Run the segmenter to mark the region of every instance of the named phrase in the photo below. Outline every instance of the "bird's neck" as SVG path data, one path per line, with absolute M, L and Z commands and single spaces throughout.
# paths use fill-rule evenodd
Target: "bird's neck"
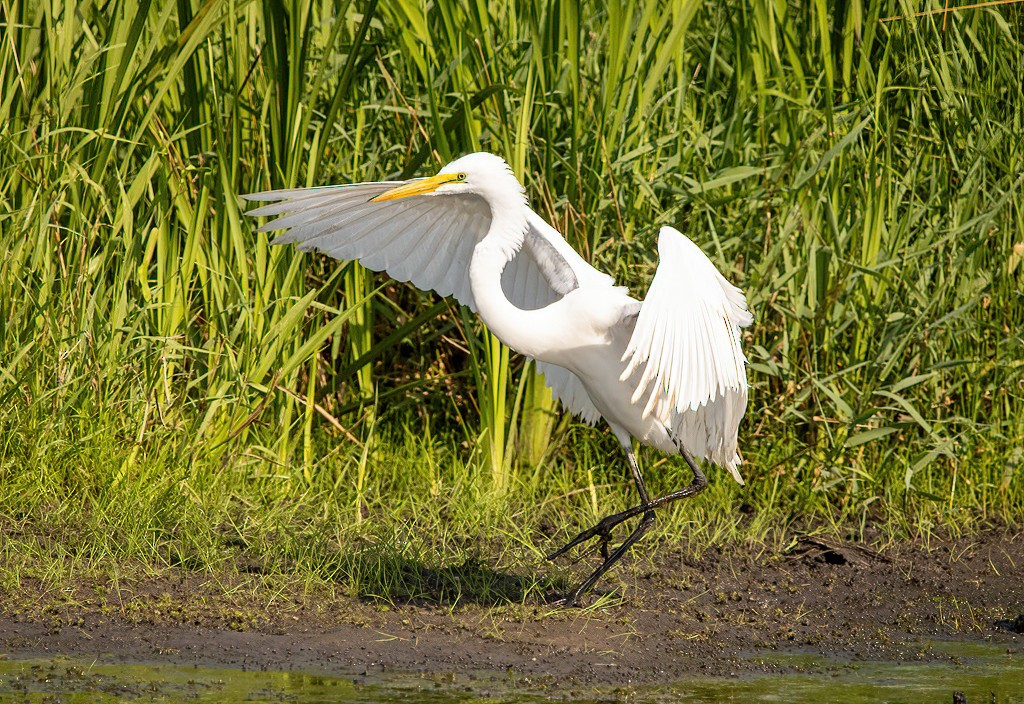
M 523 244 L 526 222 L 524 218 L 494 218 L 488 234 L 476 245 L 470 266 L 470 281 L 479 317 L 500 340 L 515 351 L 532 356 L 533 339 L 529 333 L 537 327 L 537 311 L 528 311 L 518 308 L 509 301 L 501 285 L 503 270 L 519 251 Z

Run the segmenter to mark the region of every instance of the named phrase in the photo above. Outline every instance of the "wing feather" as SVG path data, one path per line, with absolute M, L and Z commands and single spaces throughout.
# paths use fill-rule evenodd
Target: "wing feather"
M 429 231 L 437 235 L 428 237 L 409 238 L 408 246 L 403 248 L 401 254 L 395 253 L 392 258 L 396 261 L 388 269 L 388 273 L 394 278 L 401 281 L 422 282 L 437 281 L 442 283 L 435 289 L 440 296 L 450 296 L 454 291 L 454 278 L 465 275 L 465 269 L 455 272 L 451 271 L 453 260 L 443 254 L 452 248 L 456 231 L 463 225 L 457 220 L 444 218 L 440 214 L 430 224 Z M 427 265 L 421 269 L 416 267 L 417 252 L 427 259 Z
M 339 215 L 348 216 L 354 215 L 367 204 L 369 199 L 388 189 L 384 188 L 339 190 L 327 188 L 319 196 L 308 194 L 294 200 L 279 202 L 267 208 L 258 208 L 251 212 L 260 215 L 269 210 L 274 210 L 270 214 L 289 213 L 262 226 L 259 230 L 263 232 L 293 228 L 298 229 L 299 226 L 315 226 L 327 224 L 337 219 Z M 404 208 L 405 204 L 396 203 L 392 208 L 396 210 Z
M 558 400 L 572 413 L 588 424 L 593 425 L 602 417 L 579 378 L 570 371 L 562 367 L 537 361 L 535 364 L 537 372 L 543 376 L 546 384 L 551 390 L 554 397 Z
M 738 482 L 743 483 L 738 471 L 737 432 L 747 401 L 746 362 L 740 343 L 740 328 L 750 324 L 752 319 L 741 291 L 726 281 L 699 247 L 674 228 L 664 227 L 659 236 L 659 266 L 646 298 L 643 303 L 623 358 L 627 365 L 620 379 L 627 380 L 637 369 L 644 368 L 634 395 L 634 402 L 650 393 L 643 415 L 668 408 L 668 424 L 679 441 L 695 454 L 706 457 L 730 470 Z
M 285 231 L 274 239 L 273 244 L 295 243 L 300 251 L 318 250 L 337 259 L 356 260 L 371 270 L 385 271 L 399 281 L 412 281 L 418 288 L 435 291 L 444 296 L 453 295 L 462 303 L 475 309 L 468 274 L 469 263 L 474 246 L 485 236 L 490 225 L 490 208 L 481 197 L 469 194 L 447 194 L 442 197 L 416 196 L 390 201 L 369 202 L 372 198 L 397 186 L 401 182 L 376 182 L 342 186 L 272 191 L 244 196 L 249 200 L 273 201 L 247 213 L 256 216 L 279 216 L 259 228 L 263 232 Z
M 368 216 L 353 227 L 352 236 L 353 241 L 359 241 L 373 233 L 401 231 L 400 235 L 386 239 L 375 252 L 360 258 L 364 266 L 379 271 L 386 271 L 393 276 L 392 269 L 404 270 L 416 260 L 423 262 L 428 269 L 434 268 L 432 280 L 442 280 L 437 275 L 437 246 L 448 230 L 448 218 L 444 204 L 433 198 L 430 204 L 417 213 L 416 229 L 406 229 L 405 213 Z

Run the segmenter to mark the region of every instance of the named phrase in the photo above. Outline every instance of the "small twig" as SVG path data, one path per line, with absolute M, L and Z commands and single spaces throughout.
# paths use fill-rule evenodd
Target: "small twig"
M 945 7 L 942 9 L 919 12 L 909 16 L 901 15 L 883 18 L 878 21 L 883 22 L 889 22 L 897 20 L 905 20 L 912 16 L 916 18 L 940 14 L 945 15 L 962 10 L 970 10 L 1002 5 L 1024 2 L 1024 0 L 988 0 L 988 1 L 953 7 Z M 944 24 L 946 18 L 944 16 Z
M 337 418 L 316 402 L 312 402 L 313 408 L 333 426 L 342 433 L 350 440 L 358 446 L 362 446 L 362 443 L 348 430 L 340 423 Z M 291 396 L 303 404 L 311 402 L 306 397 L 299 393 L 280 385 L 276 385 L 275 388 Z
M 257 406 L 243 422 L 230 432 L 227 438 L 224 442 L 229 442 L 241 434 L 244 429 L 256 421 L 264 411 L 270 399 L 270 394 L 265 394 Z M 271 381 L 271 386 L 275 385 L 279 374 L 276 371 Z M 160 411 L 158 404 L 157 410 Z
M 433 145 L 428 132 L 419 119 L 418 113 L 410 104 L 399 88 L 393 77 L 387 70 L 381 61 L 378 60 L 378 65 L 385 80 L 389 87 L 400 100 L 407 111 L 417 130 L 424 139 L 427 145 Z M 432 146 L 430 146 L 430 151 L 438 164 L 443 163 L 440 153 Z

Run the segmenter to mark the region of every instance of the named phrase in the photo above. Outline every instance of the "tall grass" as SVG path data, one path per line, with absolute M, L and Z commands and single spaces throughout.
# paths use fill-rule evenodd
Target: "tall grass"
M 742 507 L 754 534 L 791 524 L 863 527 L 880 516 L 911 531 L 993 518 L 1019 523 L 1022 507 L 1020 438 L 1024 437 L 1024 216 L 1023 10 L 1017 4 L 922 17 L 941 2 L 653 2 L 626 9 L 619 3 L 477 3 L 141 0 L 64 4 L 40 0 L 0 0 L 0 516 L 29 523 L 57 515 L 95 523 L 97 536 L 119 520 L 149 558 L 181 540 L 210 543 L 250 505 L 286 520 L 344 531 L 386 519 L 482 523 L 530 543 L 529 526 L 554 511 L 582 522 L 629 501 L 618 451 L 601 431 L 585 431 L 561 417 L 539 378 L 464 311 L 351 265 L 272 247 L 242 215 L 239 195 L 259 189 L 411 176 L 473 149 L 503 154 L 526 185 L 533 205 L 591 260 L 642 295 L 656 264 L 653 242 L 658 225 L 672 223 L 690 234 L 747 293 L 757 320 L 747 338 L 753 401 L 741 438 L 750 488 L 741 491 L 721 480 L 701 505 L 677 508 L 669 527 L 731 534 L 734 512 Z M 669 490 L 681 471 L 650 454 L 652 482 Z M 404 479 L 380 463 L 400 456 Z M 117 512 L 138 498 L 139 516 Z

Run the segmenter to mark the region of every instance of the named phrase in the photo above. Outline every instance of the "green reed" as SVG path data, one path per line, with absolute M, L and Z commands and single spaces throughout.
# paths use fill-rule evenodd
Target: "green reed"
M 562 416 L 534 372 L 463 310 L 350 264 L 270 246 L 244 215 L 240 194 L 263 189 L 412 176 L 477 148 L 503 154 L 526 185 L 531 201 L 587 258 L 642 296 L 656 264 L 654 239 L 660 224 L 680 226 L 747 292 L 756 320 L 747 337 L 752 401 L 741 439 L 749 488 L 740 490 L 718 475 L 703 501 L 667 513 L 668 530 L 710 541 L 739 536 L 783 539 L 789 528 L 865 531 L 872 522 L 915 533 L 1021 518 L 1020 438 L 1024 436 L 1024 216 L 1023 13 L 1017 4 L 917 18 L 940 2 L 652 2 L 629 9 L 597 3 L 256 2 L 0 0 L 0 516 L 4 521 L 85 526 L 98 553 L 150 559 L 215 564 L 225 530 L 314 575 L 360 580 L 360 568 L 322 562 L 329 543 L 392 533 L 407 519 L 458 552 L 464 535 L 534 545 L 529 528 L 548 515 L 561 525 L 586 522 L 631 500 L 615 442 Z M 653 485 L 668 490 L 686 478 L 676 462 L 645 454 Z

